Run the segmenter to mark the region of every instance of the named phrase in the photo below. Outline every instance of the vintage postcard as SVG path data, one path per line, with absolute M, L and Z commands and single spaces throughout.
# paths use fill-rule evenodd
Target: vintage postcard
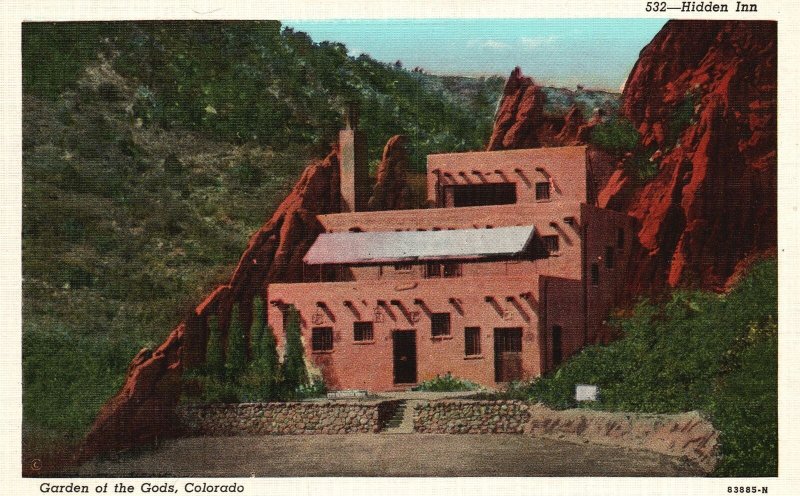
M 15 477 L 34 492 L 270 494 L 269 480 L 334 478 L 334 486 L 353 477 L 408 477 L 422 488 L 428 478 L 469 478 L 491 489 L 493 477 L 558 477 L 565 495 L 571 481 L 608 488 L 630 476 L 642 479 L 617 494 L 633 493 L 664 477 L 690 485 L 707 480 L 718 493 L 777 493 L 788 459 L 779 456 L 778 413 L 778 313 L 778 100 L 781 21 L 741 2 L 643 2 L 623 17 L 460 16 L 274 15 L 141 19 L 137 16 L 54 20 L 36 16 L 18 21 L 21 83 L 21 434 Z

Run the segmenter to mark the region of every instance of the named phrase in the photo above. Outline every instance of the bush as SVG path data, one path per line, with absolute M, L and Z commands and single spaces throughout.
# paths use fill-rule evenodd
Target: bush
M 437 374 L 435 378 L 423 382 L 412 388 L 412 390 L 417 391 L 446 392 L 463 391 L 472 391 L 480 389 L 480 386 L 470 381 L 453 377 L 449 371 L 444 376 L 440 376 Z
M 506 397 L 526 396 L 530 401 L 542 402 L 554 408 L 575 408 L 574 387 L 578 383 L 597 384 L 600 388 L 601 396 L 599 402 L 580 405 L 588 408 L 655 413 L 671 413 L 696 410 L 705 412 L 721 432 L 723 460 L 716 474 L 728 476 L 752 476 L 775 475 L 777 463 L 777 262 L 770 260 L 757 263 L 730 293 L 723 295 L 702 291 L 676 290 L 662 301 L 641 300 L 628 315 L 613 321 L 625 337 L 611 345 L 587 347 L 553 373 L 527 383 L 516 384 L 504 393 Z
M 687 93 L 682 101 L 675 107 L 665 125 L 665 134 L 664 141 L 666 146 L 670 147 L 674 146 L 682 133 L 693 123 L 695 108 L 699 100 L 699 95 L 692 93 Z
M 621 154 L 632 151 L 635 149 L 639 142 L 639 133 L 630 121 L 620 117 L 618 117 L 608 122 L 599 124 L 593 130 L 590 138 L 590 142 L 597 147 L 610 153 Z

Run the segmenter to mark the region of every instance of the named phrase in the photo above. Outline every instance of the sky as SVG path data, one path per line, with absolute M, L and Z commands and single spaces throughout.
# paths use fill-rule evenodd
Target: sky
M 536 83 L 570 88 L 580 83 L 587 88 L 619 91 L 643 47 L 649 42 L 665 23 L 666 19 L 435 19 L 283 20 L 283 24 L 308 33 L 315 42 L 334 41 L 346 44 L 350 55 L 356 56 L 365 53 L 378 60 L 392 63 L 399 59 L 407 69 L 419 66 L 429 73 L 466 76 L 496 75 L 507 76 L 515 66 L 520 66 L 525 75 L 533 77 Z

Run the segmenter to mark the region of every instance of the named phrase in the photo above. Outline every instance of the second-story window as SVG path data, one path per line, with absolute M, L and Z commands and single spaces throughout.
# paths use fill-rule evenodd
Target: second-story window
M 546 250 L 549 254 L 557 253 L 559 250 L 559 239 L 557 235 L 550 235 L 546 236 L 543 236 L 542 239 L 544 246 Z
M 412 269 L 412 264 L 408 263 L 396 263 L 398 264 L 394 264 L 394 270 L 398 272 L 410 272 Z
M 425 277 L 430 278 L 447 277 L 445 278 L 461 277 L 462 273 L 462 267 L 460 263 L 456 262 L 427 262 L 425 268 Z
M 550 199 L 550 188 L 551 186 L 549 180 L 544 182 L 537 182 L 535 188 L 536 201 L 544 201 Z

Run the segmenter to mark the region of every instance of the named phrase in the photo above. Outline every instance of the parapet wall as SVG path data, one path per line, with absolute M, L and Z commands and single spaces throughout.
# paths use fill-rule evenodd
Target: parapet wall
M 221 404 L 194 406 L 180 406 L 177 410 L 178 418 L 183 428 L 189 433 L 195 435 L 220 435 L 227 436 L 249 434 L 339 434 L 380 432 L 391 417 L 398 405 L 398 401 L 315 401 L 307 402 Z

